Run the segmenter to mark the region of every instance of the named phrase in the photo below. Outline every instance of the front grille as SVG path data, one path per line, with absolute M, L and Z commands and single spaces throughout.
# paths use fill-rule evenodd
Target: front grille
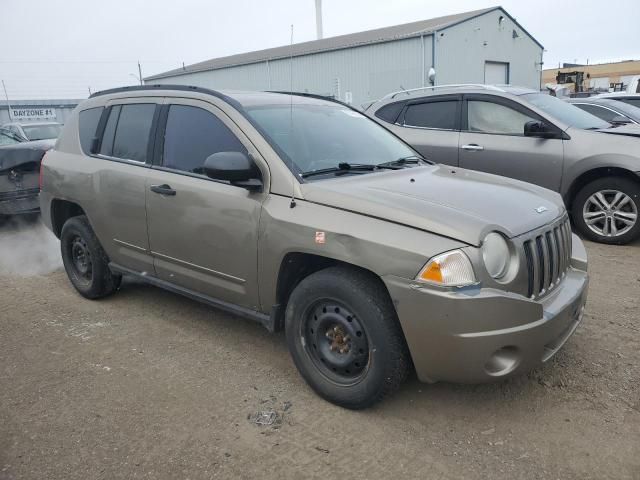
M 571 227 L 568 219 L 548 230 L 537 233 L 534 237 L 525 241 L 523 245 L 527 267 L 528 281 L 527 296 L 531 298 L 537 298 L 549 292 L 561 281 L 570 265 L 571 253 Z

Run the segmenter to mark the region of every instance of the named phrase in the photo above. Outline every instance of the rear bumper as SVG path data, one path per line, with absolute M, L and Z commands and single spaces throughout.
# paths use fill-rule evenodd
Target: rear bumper
M 40 210 L 39 197 L 38 199 L 39 193 L 38 189 L 26 189 L 7 192 L 0 192 L 0 215 L 12 215 L 38 213 Z
M 439 290 L 417 285 L 412 281 L 395 277 L 383 277 L 395 305 L 419 379 L 426 382 L 445 381 L 465 383 L 477 383 L 491 381 L 526 372 L 550 359 L 572 335 L 582 319 L 587 295 L 588 283 L 587 272 L 578 268 L 586 264 L 578 248 L 578 257 L 560 284 L 552 293 L 540 300 L 532 300 L 520 295 L 494 289 L 476 287 L 451 291 Z

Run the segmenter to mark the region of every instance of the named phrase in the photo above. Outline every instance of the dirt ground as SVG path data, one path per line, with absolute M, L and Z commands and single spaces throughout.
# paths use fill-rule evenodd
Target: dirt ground
M 101 301 L 86 301 L 75 293 L 60 266 L 56 242 L 38 223 L 0 229 L 0 479 L 64 479 L 339 478 L 449 478 L 640 479 L 640 242 L 623 248 L 588 244 L 592 280 L 585 321 L 567 345 L 548 365 L 525 376 L 492 385 L 421 384 L 413 377 L 396 396 L 369 410 L 358 413 L 338 408 L 318 398 L 300 378 L 288 354 L 283 334 L 270 335 L 260 326 L 155 288 L 126 281 L 118 294 Z M 256 413 L 273 409 L 279 414 L 273 426 L 258 426 L 251 420 Z

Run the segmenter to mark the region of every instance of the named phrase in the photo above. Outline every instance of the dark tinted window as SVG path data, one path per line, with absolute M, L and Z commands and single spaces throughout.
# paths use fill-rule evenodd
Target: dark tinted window
M 610 122 L 614 118 L 620 115 L 618 113 L 603 107 L 598 106 L 594 105 L 580 104 L 573 104 L 583 110 L 594 115 L 603 120 Z
M 621 101 L 629 104 L 636 107 L 640 107 L 640 97 L 636 98 L 625 98 L 621 99 Z
M 203 109 L 189 106 L 172 105 L 169 110 L 164 141 L 163 163 L 165 167 L 189 172 L 203 174 L 202 167 L 206 158 L 214 153 L 228 151 L 247 153 L 246 149 L 232 132 L 213 114 Z
M 379 118 L 390 123 L 395 123 L 404 106 L 404 102 L 396 102 L 384 106 L 377 111 L 376 111 L 375 115 Z
M 112 155 L 115 132 L 121 107 L 119 106 L 115 106 L 110 109 L 109 117 L 102 137 L 100 150 L 100 154 L 110 156 Z
M 429 128 L 433 128 L 453 130 L 456 126 L 456 117 L 457 101 L 447 101 L 431 102 L 409 105 L 405 113 L 404 122 L 405 125 Z
M 81 148 L 86 155 L 90 153 L 91 144 L 96 134 L 97 127 L 103 111 L 104 107 L 98 107 L 85 110 L 79 113 L 79 133 Z
M 147 158 L 147 151 L 154 112 L 156 107 L 155 104 L 131 104 L 122 106 L 117 125 L 113 147 L 112 156 L 119 158 L 145 162 Z

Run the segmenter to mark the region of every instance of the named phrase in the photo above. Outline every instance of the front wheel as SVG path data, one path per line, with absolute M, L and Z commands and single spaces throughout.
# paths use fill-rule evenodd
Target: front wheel
M 580 190 L 573 201 L 572 216 L 576 227 L 584 237 L 597 242 L 609 244 L 626 244 L 640 236 L 640 222 L 638 216 L 640 209 L 640 184 L 629 179 L 618 177 L 605 177 L 589 183 Z
M 332 267 L 312 274 L 301 281 L 291 295 L 286 312 L 286 334 L 288 346 L 296 366 L 306 381 L 320 396 L 333 403 L 351 409 L 367 408 L 397 390 L 406 377 L 410 363 L 407 347 L 393 306 L 386 290 L 380 280 L 364 271 L 346 267 Z

